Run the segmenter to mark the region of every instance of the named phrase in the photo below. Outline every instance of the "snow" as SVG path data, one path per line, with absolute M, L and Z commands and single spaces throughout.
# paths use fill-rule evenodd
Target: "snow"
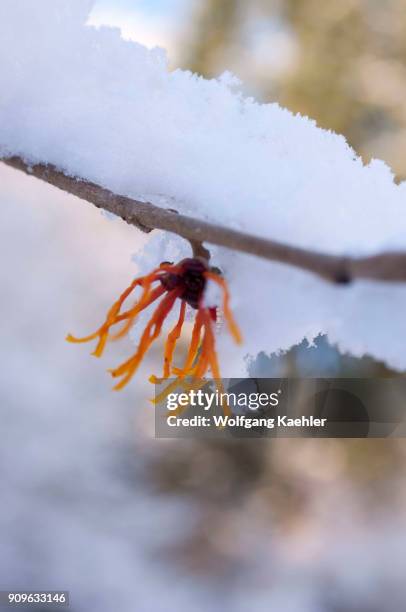
M 390 169 L 380 160 L 365 166 L 341 136 L 319 129 L 311 119 L 293 115 L 275 104 L 259 104 L 239 92 L 238 81 L 228 73 L 215 80 L 206 80 L 183 70 L 168 71 L 166 52 L 123 40 L 118 29 L 86 25 L 92 5 L 91 0 L 1 0 L 0 13 L 0 155 L 18 154 L 33 162 L 51 162 L 67 172 L 87 178 L 124 195 L 135 197 L 147 194 L 152 201 L 168 197 L 179 211 L 267 237 L 336 254 L 364 254 L 406 246 L 405 184 L 395 185 Z M 222 370 L 225 376 L 244 374 L 244 356 L 283 349 L 324 332 L 340 349 L 360 356 L 367 353 L 399 369 L 406 369 L 406 316 L 406 286 L 361 282 L 349 288 L 331 287 L 306 273 L 219 248 L 213 248 L 214 263 L 223 269 L 231 285 L 235 314 L 246 339 L 242 349 L 233 348 L 225 333 L 221 338 Z M 189 252 L 180 240 L 154 233 L 141 255 L 145 270 L 166 258 L 165 252 Z

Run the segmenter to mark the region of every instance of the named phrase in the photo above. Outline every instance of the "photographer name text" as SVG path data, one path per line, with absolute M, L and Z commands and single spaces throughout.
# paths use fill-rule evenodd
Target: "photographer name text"
M 276 417 L 250 417 L 243 415 L 234 416 L 222 415 L 214 415 L 208 416 L 198 415 L 188 418 L 171 415 L 167 417 L 167 426 L 174 427 L 187 428 L 218 427 L 222 428 L 226 427 L 251 429 L 257 427 L 265 427 L 269 429 L 282 428 L 303 428 L 307 427 L 312 428 L 322 428 L 326 426 L 327 418 L 316 418 L 312 416 L 303 416 L 292 418 L 285 415 L 280 415 Z

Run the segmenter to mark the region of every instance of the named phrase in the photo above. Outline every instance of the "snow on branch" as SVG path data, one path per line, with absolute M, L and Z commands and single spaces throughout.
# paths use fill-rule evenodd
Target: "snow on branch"
M 68 176 L 50 164 L 41 164 L 29 165 L 19 156 L 1 159 L 5 164 L 44 181 L 64 191 L 74 195 L 93 204 L 98 208 L 114 214 L 145 232 L 149 232 L 155 229 L 164 230 L 178 235 L 190 241 L 192 245 L 205 243 L 213 244 L 292 266 L 311 272 L 330 282 L 341 284 L 347 284 L 356 279 L 367 279 L 379 281 L 406 281 L 406 252 L 388 252 L 361 258 L 335 256 L 292 246 L 279 242 L 263 238 L 181 214 L 171 209 L 165 209 L 147 202 L 143 202 L 116 194 L 96 184 L 77 177 Z
M 356 356 L 370 355 L 398 369 L 406 370 L 406 183 L 396 184 L 391 169 L 377 159 L 365 164 L 343 137 L 317 127 L 314 121 L 289 112 L 275 104 L 261 104 L 246 95 L 236 79 L 228 73 L 210 81 L 187 71 L 169 69 L 165 52 L 123 40 L 118 29 L 89 26 L 93 0 L 1 0 L 0 11 L 0 159 L 31 174 L 115 214 L 146 231 L 154 228 L 167 231 L 153 232 L 147 241 L 134 240 L 134 260 L 140 271 L 151 269 L 161 261 L 176 261 L 191 254 L 185 238 L 194 244 L 209 244 L 214 266 L 220 267 L 230 286 L 235 316 L 244 333 L 244 346 L 229 345 L 224 333 L 218 343 L 224 376 L 246 375 L 246 357 L 286 350 L 306 337 L 310 342 L 320 333 L 326 334 L 331 342 Z

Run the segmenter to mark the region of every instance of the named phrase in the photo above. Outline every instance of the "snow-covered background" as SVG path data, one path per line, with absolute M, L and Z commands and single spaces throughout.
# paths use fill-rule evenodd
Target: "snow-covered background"
M 70 589 L 73 612 L 158 611 L 224 612 L 286 610 L 290 612 L 403 611 L 405 598 L 405 447 L 402 441 L 295 441 L 217 443 L 163 442 L 152 438 L 153 416 L 146 377 L 157 364 L 156 352 L 130 387 L 116 395 L 104 370 L 126 356 L 131 344 L 115 345 L 101 362 L 90 358 L 87 348 L 66 345 L 65 334 L 89 330 L 131 277 L 182 245 L 165 244 L 160 234 L 149 239 L 120 222 L 108 220 L 91 206 L 0 165 L 1 322 L 0 589 Z M 161 52 L 152 54 L 121 40 L 117 32 L 84 30 L 90 2 L 4 0 L 0 5 L 0 143 L 35 160 L 44 157 L 124 193 L 174 197 L 179 208 L 286 240 L 339 252 L 343 248 L 356 252 L 402 245 L 406 230 L 402 210 L 405 189 L 396 187 L 382 163 L 365 170 L 342 140 L 278 109 L 243 102 L 223 81 L 206 83 L 183 73 L 167 74 Z M 404 288 L 364 284 L 349 291 L 330 289 L 306 275 L 216 249 L 216 258 L 228 273 L 233 290 L 236 315 L 245 331 L 247 353 L 284 347 L 323 331 L 357 354 L 368 351 L 398 367 L 404 367 Z M 224 338 L 223 370 L 241 371 L 242 355 L 229 351 Z

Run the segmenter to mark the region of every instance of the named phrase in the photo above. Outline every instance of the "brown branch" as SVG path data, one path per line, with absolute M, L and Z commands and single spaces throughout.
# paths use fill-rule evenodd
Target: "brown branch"
M 115 194 L 99 185 L 65 174 L 52 165 L 39 164 L 31 166 L 19 157 L 11 157 L 0 160 L 6 164 L 27 174 L 42 180 L 62 190 L 72 194 L 120 217 L 128 223 L 148 232 L 157 229 L 169 231 L 186 239 L 202 253 L 206 252 L 202 244 L 203 242 L 217 245 L 295 267 L 312 273 L 328 281 L 335 283 L 346 284 L 356 279 L 406 282 L 406 252 L 387 252 L 372 256 L 360 258 L 334 256 L 273 241 L 196 219 L 170 210 Z

